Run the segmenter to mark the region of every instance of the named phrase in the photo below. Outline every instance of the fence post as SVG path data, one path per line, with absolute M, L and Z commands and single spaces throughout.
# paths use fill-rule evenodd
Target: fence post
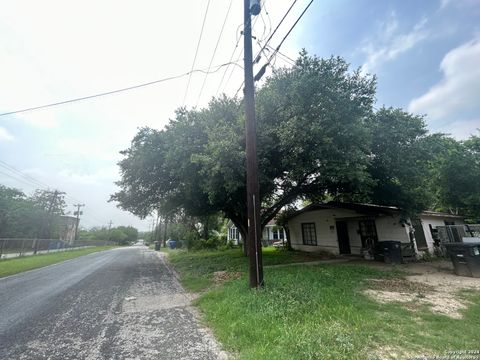
M 3 255 L 3 251 L 5 243 L 6 243 L 6 239 L 3 239 L 1 248 L 0 249 L 0 260 L 2 256 Z
M 24 249 L 25 239 L 22 239 L 22 243 L 20 252 L 20 256 L 22 256 L 24 251 Z

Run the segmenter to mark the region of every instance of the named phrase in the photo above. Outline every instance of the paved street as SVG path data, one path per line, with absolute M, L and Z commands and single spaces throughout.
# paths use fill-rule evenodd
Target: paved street
M 52 266 L 0 279 L 0 359 L 197 359 L 213 359 L 224 358 L 224 354 L 220 354 L 217 345 L 207 330 L 198 325 L 193 311 L 189 306 L 189 299 L 161 258 L 145 247 L 130 247 L 92 254 Z

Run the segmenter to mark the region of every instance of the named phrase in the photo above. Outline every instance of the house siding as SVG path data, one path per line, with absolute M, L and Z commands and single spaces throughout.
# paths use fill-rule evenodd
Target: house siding
M 294 249 L 311 252 L 323 250 L 328 251 L 335 254 L 339 254 L 339 248 L 336 225 L 336 221 L 346 221 L 347 225 L 351 254 L 361 254 L 362 245 L 359 230 L 359 221 L 363 219 L 375 219 L 378 241 L 389 240 L 395 240 L 404 243 L 409 243 L 408 228 L 402 225 L 400 221 L 400 217 L 396 215 L 392 216 L 388 215 L 373 217 L 357 213 L 353 210 L 341 209 L 325 209 L 321 210 L 315 210 L 303 213 L 289 220 L 291 244 Z M 315 223 L 317 242 L 317 246 L 305 245 L 303 244 L 301 223 Z
M 402 226 L 400 220 L 400 216 L 396 215 L 392 216 L 377 217 L 375 220 L 377 228 L 377 232 L 379 241 L 383 241 L 390 240 L 399 241 L 403 243 L 409 243 L 410 241 L 408 231 L 409 231 L 407 226 Z

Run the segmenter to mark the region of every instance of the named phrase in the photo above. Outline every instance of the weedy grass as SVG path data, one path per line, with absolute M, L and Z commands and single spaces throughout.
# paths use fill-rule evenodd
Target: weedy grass
M 378 359 L 390 358 L 404 359 L 423 354 L 440 354 L 452 350 L 478 350 L 478 325 L 480 318 L 480 294 L 467 292 L 460 295 L 468 298 L 472 305 L 464 312 L 463 320 L 435 314 L 426 306 L 417 308 L 413 311 L 399 303 L 380 304 L 364 295 L 361 290 L 368 287 L 369 279 L 400 278 L 401 272 L 380 270 L 360 265 L 327 264 L 308 266 L 290 266 L 264 269 L 266 286 L 261 290 L 248 290 L 247 261 L 238 251 L 223 252 L 171 253 L 171 261 L 192 289 L 195 279 L 202 278 L 208 280 L 210 272 L 222 270 L 243 272 L 242 278 L 229 281 L 217 286 L 206 285 L 208 281 L 199 286 L 204 292 L 196 301 L 196 305 L 203 311 L 205 321 L 212 329 L 227 351 L 237 354 L 240 359 Z M 266 263 L 287 262 L 292 258 L 285 254 L 283 259 L 271 259 L 276 253 L 264 257 Z
M 168 257 L 169 261 L 181 275 L 182 279 L 182 283 L 188 290 L 197 292 L 209 288 L 213 283 L 213 273 L 217 271 L 240 272 L 248 272 L 248 260 L 243 254 L 241 249 L 237 248 L 221 251 L 204 250 L 202 251 L 188 251 L 181 249 L 172 250 L 167 248 L 162 248 L 162 251 L 168 253 Z M 263 266 L 278 265 L 320 260 L 326 258 L 325 254 L 306 253 L 291 251 L 278 250 L 272 247 L 263 249 Z
M 62 252 L 58 252 L 46 254 L 41 254 L 22 257 L 0 260 L 0 278 L 22 272 L 46 266 L 96 252 L 114 248 L 114 246 L 102 246 L 98 247 L 94 247 L 83 249 L 73 250 Z

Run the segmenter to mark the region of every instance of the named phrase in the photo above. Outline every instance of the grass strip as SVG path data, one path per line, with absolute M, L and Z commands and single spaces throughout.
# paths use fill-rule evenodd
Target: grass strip
M 0 278 L 3 277 L 34 269 L 46 266 L 85 255 L 113 248 L 115 246 L 100 246 L 98 247 L 91 247 L 84 249 L 72 250 L 63 252 L 59 252 L 21 257 L 0 260 Z
M 199 288 L 205 291 L 195 302 L 204 315 L 204 320 L 212 329 L 226 350 L 236 354 L 239 359 L 289 359 L 405 359 L 421 355 L 441 355 L 448 351 L 478 349 L 478 320 L 480 316 L 480 294 L 476 292 L 464 293 L 471 305 L 464 310 L 462 319 L 455 319 L 436 313 L 427 306 L 411 309 L 400 303 L 379 303 L 366 296 L 361 290 L 369 287 L 370 279 L 397 278 L 402 276 L 398 270 L 380 270 L 361 265 L 339 264 L 326 264 L 310 266 L 289 266 L 277 268 L 265 268 L 266 287 L 262 290 L 254 291 L 248 289 L 247 260 L 234 252 L 200 252 L 196 253 L 172 252 L 169 259 L 189 288 Z M 221 270 L 242 272 L 242 278 L 211 286 L 211 272 Z M 265 256 L 266 262 L 280 262 L 291 261 L 291 257 L 281 254 L 279 259 L 272 259 L 275 253 Z M 199 280 L 200 285 L 193 285 Z
M 162 248 L 162 251 L 168 253 L 168 258 L 170 262 L 181 275 L 183 286 L 191 291 L 198 292 L 208 289 L 213 283 L 213 273 L 217 271 L 240 272 L 248 272 L 248 260 L 243 254 L 242 250 L 238 248 L 231 249 L 223 251 L 208 250 L 196 251 L 188 251 L 180 249 L 173 250 L 166 248 Z M 263 262 L 264 266 L 275 265 L 279 265 L 323 260 L 329 258 L 325 254 L 317 253 L 305 253 L 294 251 L 279 250 L 272 247 L 263 248 Z

